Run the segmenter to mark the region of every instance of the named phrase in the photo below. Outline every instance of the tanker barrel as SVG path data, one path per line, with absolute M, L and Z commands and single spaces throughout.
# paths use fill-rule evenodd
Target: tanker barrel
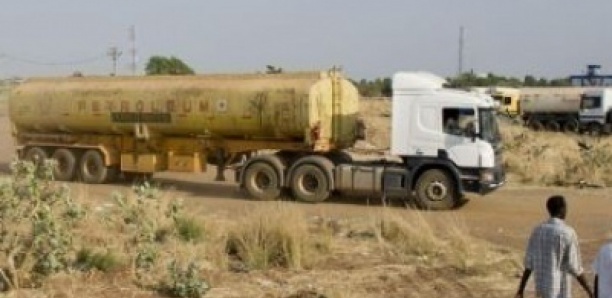
M 203 75 L 180 77 L 105 77 L 32 79 L 14 89 L 9 100 L 9 114 L 12 123 L 20 133 L 62 134 L 75 136 L 92 134 L 109 135 L 133 135 L 144 140 L 168 137 L 199 137 L 220 140 L 256 140 L 268 142 L 301 143 L 306 148 L 318 151 L 349 148 L 355 143 L 359 96 L 356 87 L 340 74 L 316 72 L 302 73 L 223 75 Z M 309 132 L 317 126 L 321 132 L 313 139 Z

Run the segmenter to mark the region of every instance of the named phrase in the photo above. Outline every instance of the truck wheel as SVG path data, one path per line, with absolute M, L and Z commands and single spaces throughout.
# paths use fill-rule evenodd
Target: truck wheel
M 602 128 L 600 124 L 596 123 L 592 123 L 588 126 L 588 130 L 591 135 L 596 136 L 600 136 L 602 133 Z
M 53 175 L 56 180 L 61 181 L 73 181 L 76 171 L 76 157 L 73 151 L 64 148 L 56 149 L 51 158 L 55 160 L 56 164 L 53 170 Z
M 580 126 L 578 121 L 576 120 L 570 120 L 566 122 L 565 122 L 563 126 L 563 131 L 568 132 L 578 133 Z
M 542 131 L 544 128 L 543 124 L 540 121 L 536 120 L 531 120 L 528 124 L 528 125 L 532 130 L 537 131 Z
M 23 159 L 27 161 L 31 162 L 36 165 L 42 165 L 44 161 L 48 158 L 48 154 L 47 153 L 43 148 L 39 147 L 32 147 L 28 149 L 27 149 Z
M 104 160 L 102 154 L 97 150 L 88 150 L 83 155 L 80 162 L 80 172 L 81 178 L 85 183 L 94 184 L 101 184 L 106 182 L 109 180 L 111 172 L 108 167 L 105 166 Z
M 416 202 L 420 208 L 428 210 L 448 210 L 454 208 L 457 203 L 457 197 L 455 184 L 451 177 L 443 170 L 435 169 L 431 169 L 423 173 L 418 179 L 415 186 L 416 196 Z
M 329 181 L 327 176 L 321 168 L 312 164 L 304 164 L 297 167 L 293 172 L 290 185 L 294 197 L 299 200 L 304 202 L 315 203 L 325 201 L 330 195 Z
M 261 161 L 259 162 L 255 162 L 246 168 L 244 175 L 244 186 L 250 196 L 257 200 L 275 200 L 281 195 L 281 189 L 280 180 L 276 170 L 268 163 Z
M 554 121 L 550 121 L 546 123 L 546 130 L 547 130 L 551 131 L 556 132 L 560 131 L 560 126 L 558 122 Z

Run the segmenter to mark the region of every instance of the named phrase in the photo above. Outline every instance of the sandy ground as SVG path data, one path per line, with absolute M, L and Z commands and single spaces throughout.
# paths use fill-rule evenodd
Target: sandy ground
M 526 244 L 528 234 L 533 227 L 547 217 L 544 205 L 547 197 L 554 194 L 563 194 L 569 199 L 569 212 L 568 221 L 576 230 L 580 238 L 585 267 L 590 273 L 590 265 L 598 248 L 605 240 L 606 233 L 612 232 L 612 192 L 608 189 L 588 189 L 550 188 L 515 185 L 508 185 L 486 197 L 470 196 L 470 201 L 459 209 L 454 211 L 429 213 L 425 216 L 436 218 L 442 213 L 450 213 L 464 221 L 473 234 L 499 245 L 521 252 Z M 168 195 L 182 197 L 193 212 L 204 214 L 216 214 L 225 215 L 230 219 L 233 212 L 247 210 L 265 203 L 252 201 L 245 197 L 232 182 L 213 182 L 213 171 L 203 174 L 175 174 L 163 173 L 155 175 L 155 179 L 168 191 Z M 295 203 L 307 214 L 335 218 L 365 217 L 385 207 L 377 200 L 354 200 L 334 197 L 331 201 L 315 205 Z M 8 165 L 14 156 L 14 149 L 10 133 L 10 127 L 6 114 L 5 102 L 0 102 L 0 175 L 8 174 Z M 94 200 L 108 197 L 112 191 L 129 191 L 129 185 L 88 185 L 74 184 L 73 189 L 79 194 Z M 391 207 L 403 211 L 404 206 L 400 203 L 396 203 Z M 518 277 L 508 282 L 512 284 L 518 284 Z M 233 177 L 228 171 L 228 178 Z

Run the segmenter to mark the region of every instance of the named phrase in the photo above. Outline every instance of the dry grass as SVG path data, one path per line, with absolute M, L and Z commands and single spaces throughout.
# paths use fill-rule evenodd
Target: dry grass
M 504 160 L 506 168 L 514 182 L 530 184 L 565 186 L 574 185 L 594 184 L 612 186 L 612 138 L 608 137 L 595 138 L 569 134 L 549 132 L 535 132 L 521 126 L 508 124 L 502 126 L 502 131 L 504 143 Z
M 390 146 L 391 120 L 391 101 L 387 98 L 362 98 L 359 103 L 360 107 L 360 116 L 365 120 L 366 126 L 366 141 L 369 146 L 381 149 L 388 149 Z
M 227 250 L 229 254 L 245 264 L 250 269 L 268 269 L 272 267 L 279 267 L 297 269 L 312 267 L 318 260 L 321 255 L 329 249 L 329 238 L 311 233 L 307 222 L 300 210 L 293 206 L 279 204 L 272 207 L 266 207 L 258 209 L 241 220 L 228 231 Z
M 42 289 L 24 289 L 13 292 L 8 297 L 162 297 L 156 286 L 168 280 L 167 266 L 173 260 L 185 264 L 194 261 L 200 269 L 200 277 L 213 287 L 204 297 L 335 297 L 339 298 L 360 297 L 428 297 L 439 295 L 450 297 L 479 296 L 479 293 L 505 293 L 508 282 L 515 283 L 508 277 L 517 271 L 515 254 L 503 251 L 472 236 L 462 220 L 452 215 L 422 213 L 409 210 L 387 210 L 373 218 L 355 218 L 344 220 L 307 217 L 299 207 L 291 203 L 283 203 L 264 205 L 257 209 L 237 212 L 227 218 L 198 216 L 186 210 L 184 217 L 202 233 L 198 241 L 182 237 L 179 229 L 172 227 L 175 222 L 164 214 L 173 200 L 166 197 L 146 203 L 143 209 L 144 217 L 155 220 L 155 228 L 167 232 L 154 245 L 158 255 L 157 261 L 143 278 L 133 264 L 138 245 L 134 243 L 132 230 L 123 220 L 119 207 L 111 200 L 104 202 L 88 200 L 84 190 L 76 200 L 87 203 L 88 215 L 72 232 L 79 240 L 75 253 L 83 249 L 81 263 L 100 270 L 76 271 L 54 275 L 44 283 Z M 487 282 L 505 280 L 501 290 L 470 290 L 472 286 Z
M 462 274 L 471 275 L 487 276 L 493 272 L 513 272 L 519 268 L 518 255 L 494 246 L 472 236 L 465 222 L 459 218 L 452 215 L 436 215 L 435 221 L 427 218 L 423 213 L 416 211 L 397 213 L 387 211 L 376 218 L 375 232 L 385 251 L 392 258 L 399 259 L 403 262 L 414 264 L 427 264 L 434 267 L 449 267 Z

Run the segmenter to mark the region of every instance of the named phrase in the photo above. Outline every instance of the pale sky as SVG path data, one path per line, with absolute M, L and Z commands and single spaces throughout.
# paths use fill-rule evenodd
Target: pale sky
M 189 0 L 14 0 L 0 0 L 0 78 L 15 76 L 69 75 L 77 69 L 87 75 L 112 73 L 112 62 L 105 55 L 109 47 L 116 46 L 125 53 L 119 60 L 119 74 L 129 74 L 129 49 L 128 30 L 131 25 L 136 26 L 140 74 L 150 55 L 178 56 L 199 73 L 251 72 L 263 70 L 268 63 L 289 70 L 315 70 L 340 65 L 350 77 L 357 79 L 390 76 L 396 71 L 407 70 L 427 71 L 446 76 L 455 74 L 458 68 L 459 26 L 465 27 L 464 69 L 480 73 L 493 72 L 497 74 L 519 76 L 530 74 L 552 78 L 582 73 L 587 64 L 602 64 L 602 73 L 612 73 L 611 0 L 386 0 L 370 1 L 326 0 L 225 0 L 221 1 Z

